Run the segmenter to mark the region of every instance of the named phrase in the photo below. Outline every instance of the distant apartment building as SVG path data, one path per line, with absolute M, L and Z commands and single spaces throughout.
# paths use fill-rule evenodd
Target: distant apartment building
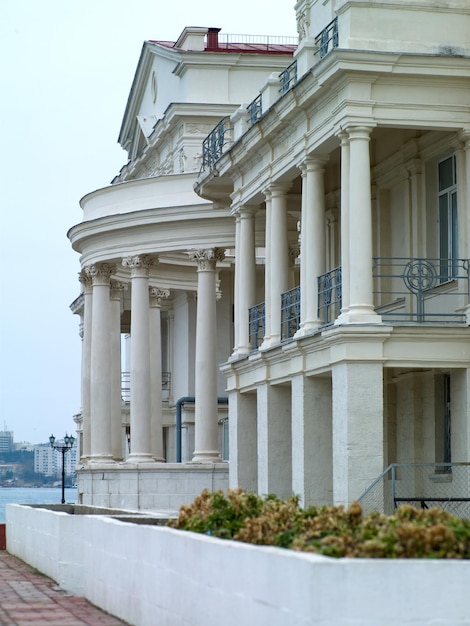
M 42 474 L 46 476 L 60 476 L 62 469 L 62 453 L 54 449 L 48 444 L 39 444 L 34 446 L 34 469 L 35 473 Z M 75 442 L 73 447 L 65 453 L 64 461 L 65 463 L 65 475 L 69 476 L 74 474 L 77 460 L 77 446 Z
M 14 450 L 13 441 L 13 435 L 14 435 L 13 431 L 8 431 L 0 431 L 0 453 L 10 452 Z

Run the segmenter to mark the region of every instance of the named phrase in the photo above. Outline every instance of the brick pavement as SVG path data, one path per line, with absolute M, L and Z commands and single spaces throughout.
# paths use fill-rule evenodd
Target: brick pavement
M 83 598 L 75 596 L 59 588 L 55 582 L 32 568 L 19 559 L 4 551 L 0 551 L 0 626 L 127 626 L 124 622 L 102 611 Z

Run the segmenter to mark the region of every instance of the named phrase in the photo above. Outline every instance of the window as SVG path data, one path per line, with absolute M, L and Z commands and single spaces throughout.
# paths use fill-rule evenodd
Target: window
M 458 256 L 457 208 L 456 165 L 454 155 L 438 163 L 438 184 L 439 194 L 438 203 L 439 237 L 440 281 L 444 282 L 457 275 L 458 270 L 456 261 Z

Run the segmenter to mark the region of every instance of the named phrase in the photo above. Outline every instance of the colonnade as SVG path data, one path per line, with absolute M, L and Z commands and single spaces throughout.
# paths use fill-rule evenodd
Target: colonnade
M 341 225 L 342 311 L 337 323 L 381 323 L 381 318 L 374 311 L 372 276 L 372 215 L 369 144 L 372 127 L 352 126 L 341 130 L 339 137 L 341 141 Z M 326 256 L 324 170 L 329 156 L 322 154 L 306 155 L 300 166 L 302 181 L 300 279 L 301 306 L 300 327 L 296 335 L 300 337 L 316 331 L 323 324 L 319 317 L 319 298 L 316 279 L 326 271 Z M 265 337 L 260 349 L 264 350 L 280 343 L 281 323 L 281 294 L 288 289 L 289 253 L 287 234 L 287 200 L 291 184 L 273 182 L 264 191 L 266 211 L 265 232 Z M 253 206 L 242 204 L 235 208 L 236 219 L 235 334 L 236 338 L 233 357 L 241 357 L 250 352 L 248 321 L 248 309 L 255 304 L 255 248 L 254 229 L 256 210 Z
M 103 263 L 91 264 L 83 268 L 79 276 L 83 290 L 82 327 L 82 441 L 81 460 L 90 464 L 109 464 L 122 460 L 121 337 L 122 293 L 129 285 L 113 278 L 117 273 L 117 264 Z M 154 285 L 150 278 L 150 271 L 158 262 L 158 257 L 149 255 L 135 255 L 122 259 L 122 266 L 130 271 L 131 306 L 130 355 L 130 453 L 125 462 L 132 464 L 163 462 L 162 399 L 161 302 L 170 297 L 170 291 Z M 198 264 L 196 355 L 196 379 L 195 450 L 193 463 L 217 462 L 221 460 L 217 447 L 217 408 L 216 315 L 216 291 L 217 261 L 223 260 L 223 251 L 217 248 L 195 251 L 189 255 Z

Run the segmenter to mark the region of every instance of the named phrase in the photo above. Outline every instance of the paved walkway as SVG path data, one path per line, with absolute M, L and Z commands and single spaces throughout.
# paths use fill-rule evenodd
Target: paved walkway
M 0 551 L 0 626 L 127 626 L 124 622 L 107 614 L 94 606 L 83 598 L 75 596 L 59 588 L 55 582 L 32 568 L 17 558 L 4 551 Z

